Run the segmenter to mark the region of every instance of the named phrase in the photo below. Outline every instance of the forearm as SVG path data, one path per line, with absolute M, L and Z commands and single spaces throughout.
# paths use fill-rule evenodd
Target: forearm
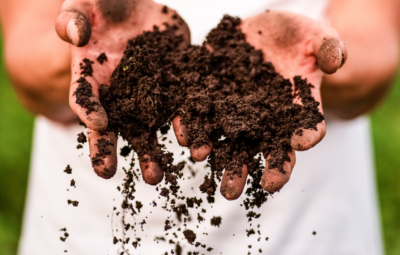
M 16 92 L 22 103 L 27 109 L 36 114 L 40 114 L 56 121 L 67 122 L 73 117 L 72 112 L 68 106 L 68 94 L 70 79 L 70 54 L 68 45 L 60 40 L 54 30 L 54 24 L 60 4 L 51 4 L 50 1 L 42 1 L 42 6 L 46 3 L 50 4 L 44 9 L 31 9 L 38 8 L 38 3 L 30 9 L 25 6 L 22 10 L 16 9 L 22 5 L 14 6 L 5 1 L 0 1 L 2 23 L 4 44 L 5 62 L 9 76 L 14 86 Z M 29 5 L 30 1 L 21 0 L 19 3 Z
M 394 1 L 358 0 L 347 1 L 341 0 L 332 1 L 330 11 L 331 25 L 338 31 L 342 39 L 346 44 L 349 54 L 348 62 L 334 75 L 325 75 L 321 89 L 323 104 L 327 112 L 331 112 L 340 117 L 348 119 L 353 118 L 368 112 L 382 100 L 391 86 L 397 72 L 399 57 L 399 37 L 398 24 L 396 16 L 399 9 L 396 10 Z

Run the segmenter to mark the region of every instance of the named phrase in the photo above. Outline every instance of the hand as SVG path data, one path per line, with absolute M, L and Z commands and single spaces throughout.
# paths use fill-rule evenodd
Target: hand
M 345 46 L 339 39 L 335 30 L 307 17 L 289 12 L 273 11 L 266 12 L 242 21 L 240 28 L 245 35 L 248 43 L 256 48 L 263 51 L 265 61 L 272 62 L 276 71 L 284 77 L 293 81 L 293 77 L 299 75 L 313 85 L 312 96 L 321 103 L 320 90 L 323 73 L 331 74 L 336 72 L 344 63 L 347 57 L 347 52 Z M 295 163 L 295 150 L 308 150 L 321 141 L 325 134 L 325 122 L 317 124 L 317 130 L 311 129 L 303 130 L 302 135 L 294 134 L 291 141 L 293 151 L 289 153 L 290 162 L 284 162 L 283 173 L 277 169 L 269 169 L 268 164 L 269 157 L 267 154 L 266 165 L 261 182 L 262 188 L 270 193 L 278 191 L 288 182 Z M 177 116 L 173 121 L 174 130 L 180 145 L 190 147 L 191 155 L 196 161 L 204 161 L 212 150 L 213 145 L 210 143 L 195 149 L 189 142 L 186 129 L 181 123 L 181 117 Z M 226 170 L 222 180 L 221 189 L 222 195 L 229 200 L 237 199 L 242 193 L 248 173 L 246 165 L 243 165 L 241 178 L 237 175 L 231 178 Z M 320 104 L 318 109 L 322 112 L 322 105 Z
M 111 132 L 104 132 L 108 124 L 107 115 L 99 100 L 99 88 L 101 84 L 110 85 L 111 74 L 118 64 L 127 45 L 128 40 L 146 31 L 151 31 L 156 24 L 161 30 L 165 28 L 164 22 L 180 26 L 176 34 L 183 34 L 185 40 L 189 43 L 189 30 L 185 23 L 179 24 L 180 19 L 175 19 L 171 17 L 177 13 L 150 0 L 66 0 L 62 6 L 61 11 L 56 22 L 56 31 L 60 38 L 71 44 L 72 82 L 70 87 L 69 102 L 72 109 L 85 124 L 88 128 L 88 137 L 91 157 L 94 170 L 99 176 L 107 179 L 112 177 L 115 173 L 117 168 L 117 158 L 116 154 L 117 138 L 116 134 Z M 79 85 L 78 80 L 81 76 L 80 65 L 85 58 L 92 61 L 93 74 L 88 74 L 84 77 L 92 86 L 92 96 L 88 98 L 95 109 L 91 112 L 77 103 L 75 93 Z M 159 167 L 150 160 L 144 161 L 149 155 L 144 155 L 140 161 L 144 182 L 155 185 L 163 179 L 163 173 Z M 97 60 L 101 53 L 105 53 L 108 59 L 101 64 Z M 131 140 L 132 145 L 136 143 Z

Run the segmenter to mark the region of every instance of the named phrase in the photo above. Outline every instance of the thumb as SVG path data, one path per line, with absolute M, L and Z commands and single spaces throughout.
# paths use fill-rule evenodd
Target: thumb
M 328 74 L 332 74 L 336 72 L 339 68 L 343 66 L 343 65 L 347 59 L 347 51 L 346 47 L 343 42 L 338 39 L 333 37 L 334 38 L 324 38 L 322 44 L 319 48 L 317 55 L 317 65 L 324 73 Z
M 91 27 L 89 22 L 85 15 L 81 12 L 76 10 L 62 10 L 58 16 L 56 22 L 55 28 L 58 35 L 61 39 L 76 46 L 81 47 L 85 46 L 89 42 L 91 35 Z

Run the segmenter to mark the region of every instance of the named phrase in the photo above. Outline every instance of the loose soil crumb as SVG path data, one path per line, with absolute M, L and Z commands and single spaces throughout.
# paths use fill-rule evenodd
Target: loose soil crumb
M 185 237 L 190 244 L 194 244 L 193 243 L 196 239 L 196 235 L 192 230 L 186 229 L 188 230 L 183 231 L 183 233 Z
M 211 224 L 212 226 L 216 226 L 220 227 L 221 222 L 222 220 L 220 216 L 216 217 L 215 215 L 211 220 Z
M 66 169 L 63 171 L 68 174 L 72 174 L 72 167 L 71 169 L 70 165 L 67 165 Z
M 87 138 L 85 134 L 83 133 L 85 132 L 82 132 L 78 134 L 77 142 L 83 144 L 87 142 Z
M 101 64 L 102 64 L 106 61 L 108 61 L 108 59 L 105 53 L 102 53 L 98 56 L 97 61 Z
M 80 204 L 79 203 L 78 201 L 68 200 L 67 199 L 68 204 L 72 204 L 75 208 L 76 207 Z
M 93 74 L 93 70 L 92 65 L 94 62 L 86 58 L 84 58 L 82 62 L 84 63 L 80 63 L 81 72 L 80 74 L 84 76 L 92 76 Z

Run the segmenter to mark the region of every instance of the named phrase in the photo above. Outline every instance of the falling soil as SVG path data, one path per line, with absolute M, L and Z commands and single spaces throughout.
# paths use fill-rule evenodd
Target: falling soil
M 67 166 L 64 171 L 64 172 L 68 174 L 72 174 L 72 169 L 69 164 L 68 166 L 67 164 Z
M 196 235 L 192 230 L 186 229 L 188 230 L 183 231 L 183 233 L 188 242 L 191 244 L 196 240 Z
M 220 216 L 216 217 L 215 215 L 210 221 L 212 226 L 216 226 L 220 227 L 220 226 L 222 219 Z

